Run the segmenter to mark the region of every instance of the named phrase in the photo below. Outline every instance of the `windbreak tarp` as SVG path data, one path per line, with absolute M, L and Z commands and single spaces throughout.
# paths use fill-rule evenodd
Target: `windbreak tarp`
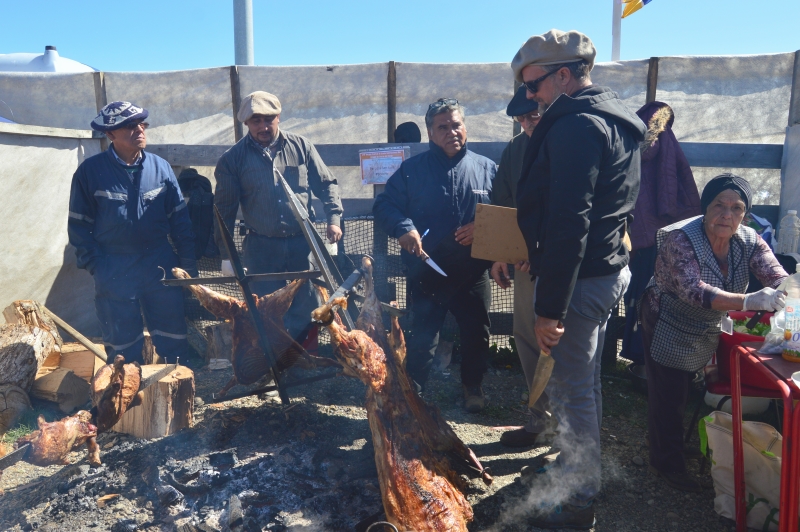
M 94 336 L 101 334 L 94 310 L 94 287 L 92 278 L 86 271 L 77 269 L 74 248 L 68 244 L 67 229 L 69 195 L 72 175 L 83 160 L 99 152 L 100 140 L 26 136 L 0 133 L 0 197 L 5 198 L 0 209 L 0 226 L 3 242 L 0 258 L 0 306 L 4 308 L 13 301 L 19 299 L 33 299 L 41 302 L 84 334 Z
M 150 114 L 147 120 L 152 126 L 148 131 L 148 142 L 156 144 L 203 144 L 222 145 L 233 144 L 234 138 L 230 73 L 230 67 L 219 68 L 149 73 L 105 73 L 107 101 L 130 101 L 147 109 Z
M 23 124 L 71 129 L 89 129 L 91 120 L 97 116 L 93 73 L 33 73 L 9 72 L 0 74 L 0 116 L 17 123 Z
M 275 94 L 282 104 L 281 127 L 288 131 L 305 136 L 314 143 L 373 143 L 386 141 L 387 115 L 387 63 L 331 66 L 265 67 L 239 66 L 240 91 L 242 98 L 252 92 L 260 90 Z

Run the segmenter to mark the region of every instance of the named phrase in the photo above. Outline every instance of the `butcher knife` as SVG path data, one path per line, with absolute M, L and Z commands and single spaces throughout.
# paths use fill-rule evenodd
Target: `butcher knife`
M 754 328 L 760 321 L 764 315 L 768 311 L 762 311 L 755 312 L 755 315 L 746 323 L 746 327 L 748 330 Z M 776 289 L 778 291 L 785 291 L 787 282 L 789 278 L 788 276 Z
M 447 278 L 447 275 L 426 253 L 422 252 L 421 258 L 422 258 L 424 262 L 441 275 Z
M 544 391 L 550 379 L 554 365 L 554 360 L 552 356 L 540 351 L 539 357 L 529 393 L 528 408 L 532 408 Z

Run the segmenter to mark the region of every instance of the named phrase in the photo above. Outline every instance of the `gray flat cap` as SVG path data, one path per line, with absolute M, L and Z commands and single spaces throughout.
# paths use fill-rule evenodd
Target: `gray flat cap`
M 590 71 L 593 67 L 597 51 L 589 37 L 575 30 L 565 32 L 557 29 L 552 29 L 544 34 L 530 37 L 519 50 L 512 60 L 511 65 L 516 80 L 522 82 L 522 70 L 528 65 L 546 66 L 580 61 L 585 60 L 589 65 Z
M 281 105 L 279 99 L 273 94 L 263 91 L 256 91 L 246 96 L 242 101 L 237 116 L 238 120 L 243 123 L 255 114 L 270 116 L 281 114 Z

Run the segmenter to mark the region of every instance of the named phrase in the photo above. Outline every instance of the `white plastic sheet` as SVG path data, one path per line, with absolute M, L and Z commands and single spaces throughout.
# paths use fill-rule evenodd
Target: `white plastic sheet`
M 93 73 L 68 74 L 58 73 L 14 73 L 0 73 L 0 116 L 17 123 L 24 124 L 72 129 L 89 129 L 91 120 L 97 115 L 95 99 Z
M 148 131 L 148 142 L 156 144 L 207 144 L 226 145 L 234 142 L 230 71 L 228 67 L 167 72 L 141 73 L 106 73 L 105 77 L 107 101 L 130 101 L 147 109 L 151 115 L 147 118 L 152 127 Z
M 0 308 L 4 308 L 16 299 L 33 299 L 41 302 L 84 334 L 94 336 L 100 333 L 94 307 L 94 287 L 92 278 L 86 271 L 77 269 L 74 248 L 68 244 L 67 230 L 68 208 L 71 179 L 78 165 L 86 158 L 99 152 L 99 139 L 76 139 L 0 134 L 0 197 L 4 198 L 3 207 L 0 211 L 0 230 L 3 236 L 3 252 L 0 256 Z

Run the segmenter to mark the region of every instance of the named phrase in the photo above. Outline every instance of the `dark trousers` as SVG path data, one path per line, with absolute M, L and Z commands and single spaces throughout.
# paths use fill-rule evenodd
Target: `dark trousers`
M 682 473 L 687 470 L 684 458 L 683 421 L 693 373 L 665 366 L 652 359 L 650 351 L 657 316 L 650 307 L 647 293 L 641 303 L 641 314 L 648 387 L 648 429 L 650 445 L 650 464 L 660 472 L 669 473 Z
M 245 238 L 243 244 L 243 263 L 249 274 L 272 273 L 307 270 L 310 268 L 308 257 L 310 250 L 303 235 L 284 237 L 267 237 L 250 232 Z M 288 312 L 284 317 L 284 324 L 291 335 L 300 343 L 304 341 L 311 323 L 311 313 L 318 305 L 312 283 L 306 281 L 305 285 L 300 288 Z M 260 297 L 286 286 L 286 280 L 251 283 L 250 287 Z
M 449 310 L 454 316 L 460 329 L 461 377 L 463 384 L 469 386 L 480 385 L 487 366 L 490 322 L 488 313 L 491 300 L 491 287 L 488 273 L 484 272 L 475 283 L 463 287 L 445 303 L 438 302 L 421 292 L 418 286 L 411 285 L 413 321 L 409 343 L 407 366 L 408 372 L 414 381 L 421 385 L 427 381 L 439 339 L 439 334 Z

